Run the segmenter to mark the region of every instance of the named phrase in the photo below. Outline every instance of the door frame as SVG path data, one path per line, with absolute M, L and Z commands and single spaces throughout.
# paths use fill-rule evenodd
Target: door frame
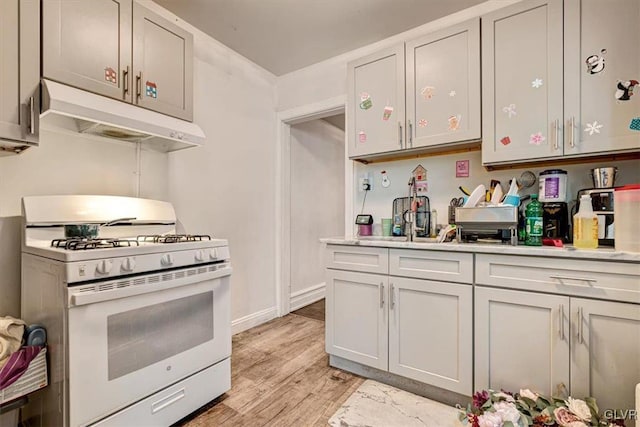
M 300 123 L 323 118 L 346 112 L 346 94 L 318 102 L 282 111 L 277 113 L 276 170 L 276 207 L 275 244 L 276 266 L 275 276 L 277 317 L 282 317 L 290 312 L 291 266 L 290 228 L 291 218 L 291 167 L 290 163 L 291 141 L 291 126 Z M 353 196 L 354 168 L 353 162 L 349 160 L 347 152 L 347 135 L 345 131 L 345 142 L 344 146 L 345 154 L 345 237 L 352 234 L 352 224 L 347 213 L 352 212 Z

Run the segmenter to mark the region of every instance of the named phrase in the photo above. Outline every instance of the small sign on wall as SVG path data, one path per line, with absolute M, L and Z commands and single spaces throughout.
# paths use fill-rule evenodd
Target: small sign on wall
M 458 160 L 460 161 L 456 161 L 456 178 L 464 178 L 469 177 L 469 160 Z

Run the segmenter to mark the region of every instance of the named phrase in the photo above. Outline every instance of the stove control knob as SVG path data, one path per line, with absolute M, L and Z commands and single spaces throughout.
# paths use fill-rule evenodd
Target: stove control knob
M 129 258 L 129 257 L 124 259 L 121 266 L 121 270 L 127 272 L 131 272 L 134 270 L 135 266 L 135 258 Z
M 217 254 L 217 250 L 214 248 L 210 250 L 209 255 L 210 259 L 214 260 L 217 259 L 218 255 Z
M 166 266 L 171 266 L 173 263 L 173 259 L 171 255 L 172 254 L 166 254 L 162 256 L 161 261 L 161 265 Z
M 111 260 L 107 259 L 99 261 L 99 262 L 96 267 L 96 269 L 97 273 L 102 274 L 107 274 L 111 271 L 113 263 Z
M 206 256 L 206 252 L 203 250 L 198 250 L 195 254 L 195 259 L 197 262 L 201 262 L 205 261 Z

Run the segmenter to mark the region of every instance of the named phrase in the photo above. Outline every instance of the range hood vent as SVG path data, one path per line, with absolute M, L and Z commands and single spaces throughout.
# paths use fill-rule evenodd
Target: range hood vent
M 119 141 L 140 142 L 147 148 L 163 152 L 168 152 L 201 145 L 205 140 L 205 136 L 201 129 L 195 124 L 129 104 L 51 81 L 42 79 L 42 112 L 40 116 L 40 124 L 43 129 L 58 130 L 62 129 Z

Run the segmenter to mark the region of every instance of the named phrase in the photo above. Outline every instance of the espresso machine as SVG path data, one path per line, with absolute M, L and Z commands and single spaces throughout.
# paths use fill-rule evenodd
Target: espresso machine
M 583 189 L 578 192 L 577 198 L 576 213 L 579 209 L 579 203 L 581 196 L 586 194 L 590 196 L 592 201 L 593 210 L 598 219 L 598 242 L 599 246 L 614 246 L 614 188 L 594 188 L 592 189 Z

